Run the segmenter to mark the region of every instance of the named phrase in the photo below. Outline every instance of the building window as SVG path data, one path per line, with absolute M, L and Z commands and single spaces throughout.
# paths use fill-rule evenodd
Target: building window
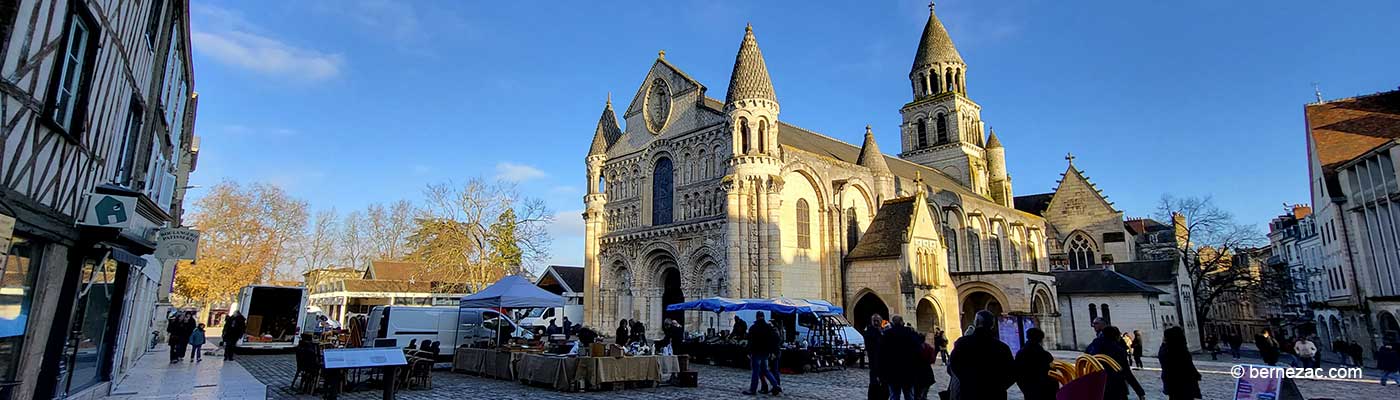
M 652 225 L 661 225 L 670 224 L 673 219 L 673 182 L 674 178 L 672 161 L 668 158 L 660 158 L 655 165 L 653 177 L 652 206 Z
M 0 297 L 0 309 L 7 310 L 7 316 L 0 319 L 0 332 L 5 332 L 0 338 L 0 379 L 13 382 L 18 375 L 17 369 L 24 353 L 26 322 L 30 312 L 35 292 L 34 283 L 37 271 L 41 268 L 43 251 L 47 245 L 43 242 L 34 240 L 16 232 L 12 240 L 8 254 L 0 253 L 0 290 L 6 294 Z M 46 323 L 50 321 L 45 318 L 39 318 Z
M 741 117 L 738 122 L 740 126 L 741 138 L 741 148 L 744 154 L 749 153 L 751 149 L 750 144 L 750 133 L 748 125 L 747 119 Z
M 970 266 L 970 271 L 982 271 L 982 255 L 980 251 L 980 238 L 978 232 L 974 229 L 969 229 L 967 232 L 967 240 L 969 247 Z
M 153 50 L 155 47 L 155 41 L 160 25 L 161 19 L 162 4 L 164 0 L 151 0 L 151 8 L 150 13 L 147 18 L 146 37 L 148 43 Z
M 1014 242 L 1011 242 L 1007 247 L 1009 251 L 1009 255 L 1010 265 L 1012 270 L 1019 270 L 1021 267 L 1021 257 L 1020 252 Z
M 1091 322 L 1096 319 L 1098 318 L 1097 305 L 1091 303 L 1091 304 L 1088 305 L 1089 311 L 1090 320 Z
M 1102 316 L 1106 324 L 1112 325 L 1112 321 L 1111 316 L 1109 305 L 1105 304 L 1100 304 Z
M 76 138 L 76 126 L 80 125 L 86 90 L 86 81 L 91 69 L 89 57 L 93 46 L 92 28 L 93 24 L 85 16 L 78 11 L 82 6 L 69 7 L 73 10 L 69 18 L 69 25 L 66 30 L 67 40 L 57 61 L 55 83 L 49 102 L 49 116 L 56 125 Z
M 133 169 L 135 165 L 136 149 L 139 145 L 142 132 L 144 109 L 133 95 L 132 103 L 129 112 L 127 124 L 117 165 L 118 169 L 117 182 L 130 187 L 134 178 Z
M 945 223 L 943 230 L 945 244 L 947 248 L 947 252 L 948 268 L 951 272 L 955 272 L 959 270 L 958 247 L 958 239 L 956 231 Z
M 810 249 L 810 219 L 808 202 L 804 199 L 799 199 L 796 204 L 795 209 L 796 209 L 795 216 L 797 224 L 797 247 L 803 249 Z
M 927 136 L 927 132 L 926 123 L 924 119 L 920 119 L 916 121 L 917 139 L 917 147 L 919 148 L 928 147 Z
M 760 120 L 758 134 L 757 142 L 758 146 L 758 153 L 763 154 L 767 152 L 766 145 L 766 129 L 767 125 L 766 120 Z
M 846 209 L 847 233 L 847 238 L 848 252 L 854 249 L 859 240 L 860 230 L 854 206 Z
M 936 115 L 936 131 L 938 143 L 947 143 L 949 140 L 947 122 L 947 116 L 943 112 Z
M 988 238 L 990 263 L 991 270 L 995 270 L 999 271 L 1003 269 L 1001 245 L 1002 229 L 999 224 L 993 228 L 992 235 Z
M 1094 265 L 1094 251 L 1090 242 L 1084 235 L 1079 234 L 1072 237 L 1067 248 L 1067 254 L 1069 258 L 1070 265 L 1070 269 L 1081 269 L 1088 268 Z
M 1038 266 L 1038 256 L 1035 244 L 1028 239 L 1027 248 L 1027 253 L 1029 260 L 1030 270 L 1035 271 L 1039 271 Z

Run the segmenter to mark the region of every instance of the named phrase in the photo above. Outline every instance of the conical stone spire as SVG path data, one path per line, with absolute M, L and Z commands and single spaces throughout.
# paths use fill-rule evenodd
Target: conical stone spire
M 996 135 L 994 130 L 990 132 L 988 140 L 987 138 L 986 148 L 990 149 L 993 148 L 998 148 L 1002 147 L 1001 143 Z
M 952 63 L 965 65 L 948 33 L 934 13 L 932 2 L 930 8 L 929 18 L 923 31 L 912 67 L 915 72 L 926 66 L 939 63 Z
M 858 157 L 857 164 L 868 168 L 877 173 L 891 173 L 884 158 L 877 145 L 872 132 L 871 127 L 867 124 L 863 145 Z
M 616 141 L 620 137 L 622 133 L 614 111 L 612 107 L 609 94 L 605 107 L 595 130 L 595 134 L 588 155 L 600 155 L 605 154 L 610 144 Z
M 746 32 L 737 54 L 726 97 L 726 106 L 740 100 L 753 99 L 762 99 L 777 102 L 771 80 L 764 60 L 750 25 L 746 27 Z

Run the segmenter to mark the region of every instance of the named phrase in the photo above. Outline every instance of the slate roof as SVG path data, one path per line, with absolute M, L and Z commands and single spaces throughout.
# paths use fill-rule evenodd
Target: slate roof
M 990 131 L 988 140 L 987 140 L 985 148 L 989 149 L 1002 147 L 1000 142 L 994 131 Z
M 622 132 L 613 109 L 609 97 L 596 128 L 594 137 L 588 155 L 604 154 L 610 146 L 622 136 Z
M 569 291 L 582 294 L 584 287 L 584 268 L 579 266 L 550 265 L 542 274 L 535 284 L 548 290 L 545 286 L 545 279 L 551 277 L 557 277 L 558 283 L 562 284 L 561 291 Z
M 1055 193 L 1052 192 L 1029 195 L 1019 196 L 1014 197 L 1013 202 L 1016 209 L 1025 212 L 1037 215 L 1041 215 L 1048 207 Z
M 736 100 L 751 99 L 763 99 L 776 102 L 776 98 L 766 64 L 752 31 L 752 27 L 748 26 L 744 37 L 738 52 L 726 95 L 726 104 L 733 104 Z
M 857 164 L 868 168 L 875 172 L 882 172 L 889 173 L 889 169 L 887 164 L 875 141 L 873 134 L 869 125 L 867 125 L 863 144 L 857 159 Z
M 780 121 L 779 126 L 780 132 L 778 139 L 780 144 L 821 156 L 853 164 L 858 163 L 860 148 L 840 140 Z M 896 157 L 885 155 L 884 159 L 892 174 L 906 181 L 901 183 L 912 183 L 916 174 L 921 175 L 927 185 L 940 189 L 954 192 L 964 197 L 976 197 L 986 199 L 986 197 L 972 191 L 941 171 L 918 164 Z
M 1096 268 L 1094 269 L 1072 270 L 1052 271 L 1056 278 L 1056 284 L 1057 292 L 1063 294 L 1109 294 L 1118 293 L 1167 294 L 1165 292 L 1124 274 L 1111 270 Z
M 930 5 L 929 17 L 921 37 L 911 71 L 918 71 L 924 66 L 939 63 L 948 63 L 965 64 L 946 30 L 934 13 L 932 5 Z
M 426 281 L 418 281 L 412 282 L 404 280 L 366 279 L 344 279 L 343 284 L 344 290 L 348 292 L 400 293 L 425 293 L 430 291 L 432 287 L 431 283 Z
M 1400 90 L 1369 95 L 1314 104 L 1305 106 L 1305 115 L 1315 154 L 1321 165 L 1331 196 L 1340 195 L 1340 184 L 1336 180 L 1336 167 L 1400 137 Z
M 1178 264 L 1178 260 L 1174 259 L 1156 260 L 1114 263 L 1114 269 L 1118 272 L 1143 282 L 1152 284 L 1175 283 L 1174 273 Z
M 915 196 L 887 200 L 880 208 L 856 246 L 848 255 L 847 259 L 891 258 L 900 256 L 916 211 Z

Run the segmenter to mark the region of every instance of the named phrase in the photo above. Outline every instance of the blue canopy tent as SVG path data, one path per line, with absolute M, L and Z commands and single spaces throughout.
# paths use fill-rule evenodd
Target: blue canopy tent
M 563 297 L 540 288 L 525 278 L 517 275 L 510 275 L 503 278 L 477 293 L 462 298 L 459 303 L 459 321 L 461 309 L 479 308 L 502 309 L 521 309 L 562 307 L 565 303 Z M 504 324 L 497 324 L 497 336 L 500 337 L 500 331 Z M 458 328 L 462 327 L 459 322 Z

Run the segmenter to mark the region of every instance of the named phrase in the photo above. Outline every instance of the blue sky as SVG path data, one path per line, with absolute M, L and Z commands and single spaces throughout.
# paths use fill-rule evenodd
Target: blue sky
M 515 179 L 526 194 L 545 199 L 558 216 L 551 262 L 581 265 L 583 159 L 605 97 L 611 91 L 623 109 L 661 48 L 667 59 L 706 85 L 709 96 L 722 99 L 745 22 L 752 22 L 788 122 L 857 144 L 867 123 L 890 153 L 898 150 L 899 107 L 910 99 L 907 75 L 927 12 L 924 1 L 870 2 L 480 2 L 356 0 L 302 1 L 194 1 L 192 7 L 196 89 L 201 94 L 196 132 L 202 137 L 200 166 L 191 183 L 208 186 L 222 180 L 277 183 L 316 208 L 359 209 L 370 203 L 420 198 L 425 184 L 478 177 Z M 1210 195 L 1244 222 L 1263 224 L 1282 211 L 1282 203 L 1308 202 L 1302 106 L 1313 99 L 1314 81 L 1328 99 L 1396 89 L 1400 2 L 1384 0 L 1333 2 L 1273 1 L 995 1 L 943 0 L 936 9 L 968 65 L 968 91 L 1006 147 L 1016 195 L 1050 191 L 1065 168 L 1065 153 L 1129 216 L 1148 216 L 1162 195 Z

